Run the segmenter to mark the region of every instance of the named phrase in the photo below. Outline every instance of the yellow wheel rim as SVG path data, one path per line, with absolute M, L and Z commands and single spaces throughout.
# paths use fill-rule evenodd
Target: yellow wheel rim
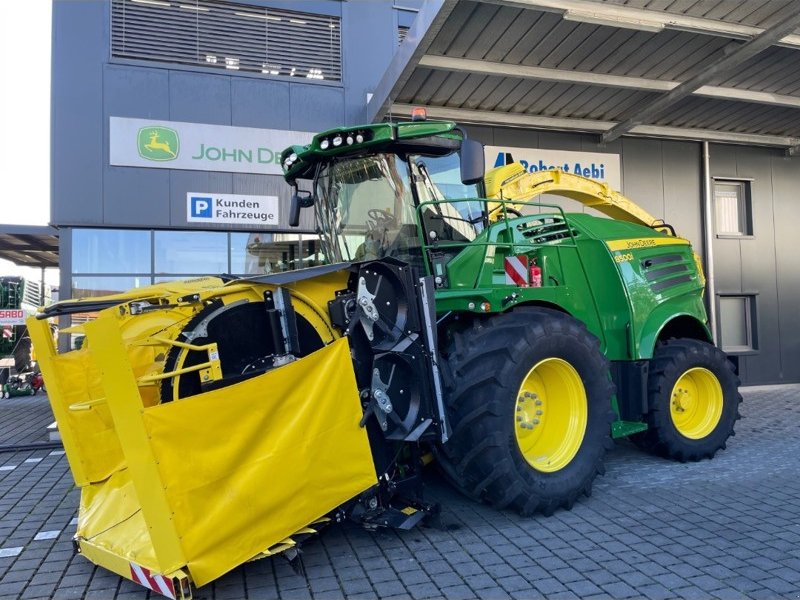
M 721 417 L 723 406 L 723 395 L 721 386 L 715 375 L 705 368 L 698 367 L 687 370 L 677 381 L 672 390 L 670 401 L 670 413 L 673 423 L 680 434 L 691 439 L 701 439 L 709 435 L 716 427 Z
M 533 468 L 542 472 L 556 472 L 567 466 L 575 456 L 582 445 L 588 419 L 588 403 L 582 380 L 573 366 L 560 358 L 549 358 L 539 362 L 527 373 L 520 386 L 515 405 L 514 420 L 515 438 L 522 455 Z

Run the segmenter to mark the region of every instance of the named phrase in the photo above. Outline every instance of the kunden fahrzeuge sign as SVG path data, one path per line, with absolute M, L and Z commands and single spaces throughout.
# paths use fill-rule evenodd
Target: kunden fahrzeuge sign
M 117 117 L 110 117 L 110 165 L 125 166 L 281 175 L 280 153 L 291 145 L 304 145 L 310 143 L 314 133 L 306 132 L 279 130 Z
M 279 226 L 279 198 L 275 196 L 267 196 L 232 194 L 199 193 L 189 192 L 187 196 L 187 221 L 191 223 Z

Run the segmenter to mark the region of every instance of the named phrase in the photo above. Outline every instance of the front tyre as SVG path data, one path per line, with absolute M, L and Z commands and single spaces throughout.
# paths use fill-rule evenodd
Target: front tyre
M 725 448 L 727 439 L 734 434 L 734 424 L 740 417 L 739 408 L 742 398 L 738 391 L 739 381 L 724 353 L 709 343 L 687 339 L 669 341 L 657 347 L 652 360 L 648 385 L 649 412 L 646 416 L 648 430 L 633 437 L 633 441 L 641 447 L 658 455 L 683 462 L 712 458 L 718 450 Z
M 599 342 L 580 322 L 558 311 L 539 308 L 519 308 L 512 312 L 477 320 L 466 330 L 454 332 L 445 353 L 447 358 L 447 400 L 453 435 L 439 451 L 441 466 L 449 480 L 469 496 L 489 503 L 498 508 L 510 507 L 525 516 L 538 512 L 549 514 L 559 508 L 570 508 L 580 494 L 590 495 L 593 479 L 602 472 L 605 452 L 611 445 L 611 399 L 614 389 L 609 377 L 609 363 L 599 349 Z

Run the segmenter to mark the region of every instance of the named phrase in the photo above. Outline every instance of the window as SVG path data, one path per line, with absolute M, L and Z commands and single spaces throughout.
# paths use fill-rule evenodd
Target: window
M 751 181 L 715 180 L 714 187 L 714 196 L 716 227 L 716 233 L 720 236 L 748 236 L 753 235 L 750 185 Z
M 719 315 L 720 345 L 725 352 L 745 352 L 757 350 L 755 319 L 755 294 L 748 295 L 719 295 Z
M 111 274 L 150 273 L 151 269 L 150 231 L 87 229 L 74 229 L 72 237 L 72 269 L 74 273 L 104 273 Z
M 228 272 L 228 248 L 227 233 L 221 232 L 187 231 L 155 231 L 154 236 L 155 266 L 154 272 L 159 275 L 166 274 L 204 274 L 215 275 Z
M 223 70 L 320 80 L 341 81 L 341 19 L 337 17 L 211 0 L 112 0 L 112 56 L 124 58 L 202 66 Z
M 299 234 L 285 233 L 232 233 L 231 238 L 231 269 L 234 274 L 243 275 L 260 275 L 277 273 L 312 266 L 319 263 L 314 263 L 315 257 L 308 249 L 309 241 L 301 245 Z

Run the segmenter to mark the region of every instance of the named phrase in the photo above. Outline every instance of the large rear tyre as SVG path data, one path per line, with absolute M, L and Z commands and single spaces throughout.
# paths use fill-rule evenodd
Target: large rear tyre
M 537 308 L 519 308 L 510 313 L 477 320 L 466 330 L 453 333 L 446 349 L 446 390 L 449 416 L 453 431 L 451 438 L 438 452 L 442 469 L 449 480 L 464 493 L 499 508 L 512 508 L 524 516 L 539 512 L 550 514 L 560 507 L 570 509 L 580 494 L 590 495 L 593 479 L 602 472 L 605 452 L 611 445 L 611 399 L 614 389 L 609 376 L 609 363 L 599 349 L 599 342 L 578 320 L 557 311 Z
M 738 391 L 739 380 L 735 375 L 733 366 L 722 351 L 708 343 L 689 339 L 669 340 L 657 347 L 652 360 L 648 385 L 648 399 L 649 409 L 646 419 L 648 430 L 631 437 L 638 446 L 657 455 L 683 462 L 711 458 L 721 449 L 725 449 L 727 439 L 734 434 L 734 424 L 740 417 L 739 408 L 742 398 Z

